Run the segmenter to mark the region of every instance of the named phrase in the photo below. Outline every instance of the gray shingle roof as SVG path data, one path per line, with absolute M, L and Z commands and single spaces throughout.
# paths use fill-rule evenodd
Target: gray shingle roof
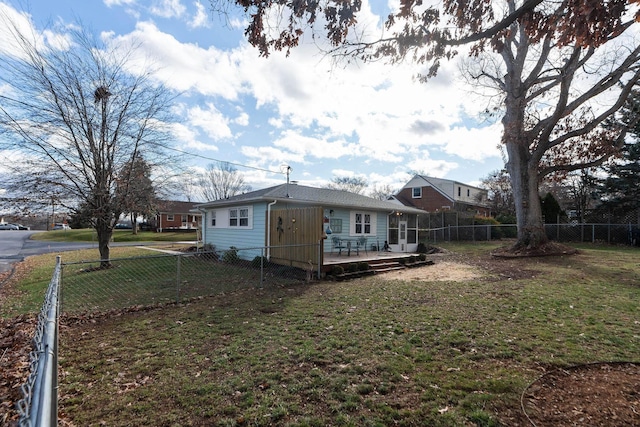
M 396 211 L 408 213 L 423 213 L 424 211 L 391 201 L 384 201 L 341 190 L 310 187 L 297 184 L 283 184 L 276 186 L 254 191 L 224 199 L 196 205 L 196 208 L 208 208 L 228 206 L 264 201 L 271 202 L 275 200 L 301 204 L 318 205 L 325 207 L 341 207 L 388 211 Z

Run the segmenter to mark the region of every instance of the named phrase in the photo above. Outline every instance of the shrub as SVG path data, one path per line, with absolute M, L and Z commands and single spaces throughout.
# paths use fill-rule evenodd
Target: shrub
M 495 226 L 501 224 L 497 220 L 491 217 L 474 217 L 474 225 L 491 225 L 491 239 L 502 239 L 503 235 L 501 228 Z M 476 236 L 477 239 L 486 239 L 486 233 L 481 236 Z
M 358 263 L 358 270 L 361 271 L 367 271 L 371 268 L 370 267 L 368 263 L 363 261 Z
M 233 263 L 235 263 L 239 261 L 238 251 L 236 247 L 232 246 L 224 253 L 222 258 L 224 262 Z
M 358 264 L 356 263 L 350 263 L 345 267 L 345 271 L 350 273 L 358 271 Z
M 260 256 L 256 256 L 251 262 L 252 267 L 257 269 L 263 267 L 267 267 L 269 263 L 268 259 L 266 257 Z
M 337 265 L 332 267 L 331 273 L 333 276 L 337 276 L 343 274 L 344 272 L 344 268 L 341 266 Z
M 415 263 L 416 261 L 416 256 L 412 255 L 408 257 L 407 262 L 410 263 Z
M 418 259 L 421 261 L 425 261 L 426 259 L 426 255 L 425 253 L 421 253 L 418 255 Z

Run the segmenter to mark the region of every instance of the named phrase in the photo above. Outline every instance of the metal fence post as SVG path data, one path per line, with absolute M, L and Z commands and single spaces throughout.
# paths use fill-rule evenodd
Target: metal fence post
M 592 243 L 595 243 L 595 224 L 592 224 Z
M 319 281 L 322 277 L 322 270 L 323 244 L 323 240 L 319 240 L 318 245 L 318 268 L 317 277 Z M 366 246 L 365 249 L 366 251 Z
M 182 255 L 179 255 L 175 258 L 177 258 L 176 263 L 176 303 L 180 303 L 180 290 L 181 270 L 181 261 Z
M 263 286 L 264 280 L 264 260 L 265 248 L 263 247 L 261 248 L 260 261 L 260 287 Z

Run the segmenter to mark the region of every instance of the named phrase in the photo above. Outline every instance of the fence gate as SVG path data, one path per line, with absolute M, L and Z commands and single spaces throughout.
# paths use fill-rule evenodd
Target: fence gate
M 313 266 L 314 271 L 318 269 L 318 264 L 323 265 L 323 249 L 319 242 L 323 240 L 323 210 L 319 207 L 312 208 L 296 208 L 271 211 L 271 217 L 266 223 L 271 225 L 267 233 L 270 237 L 270 242 L 264 242 L 269 246 L 270 262 L 301 268 L 308 270 Z

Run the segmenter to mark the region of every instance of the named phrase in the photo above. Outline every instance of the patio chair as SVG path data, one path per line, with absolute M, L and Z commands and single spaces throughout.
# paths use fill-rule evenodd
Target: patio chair
M 367 238 L 363 236 L 363 237 L 358 238 L 356 242 L 356 254 L 359 255 L 359 250 L 364 248 L 365 254 L 368 254 L 367 249 Z
M 332 254 L 335 249 L 339 250 L 338 251 L 338 255 L 341 255 L 342 249 L 346 249 L 347 247 L 343 243 L 338 237 L 334 236 L 333 238 L 332 236 L 332 248 L 331 250 Z

